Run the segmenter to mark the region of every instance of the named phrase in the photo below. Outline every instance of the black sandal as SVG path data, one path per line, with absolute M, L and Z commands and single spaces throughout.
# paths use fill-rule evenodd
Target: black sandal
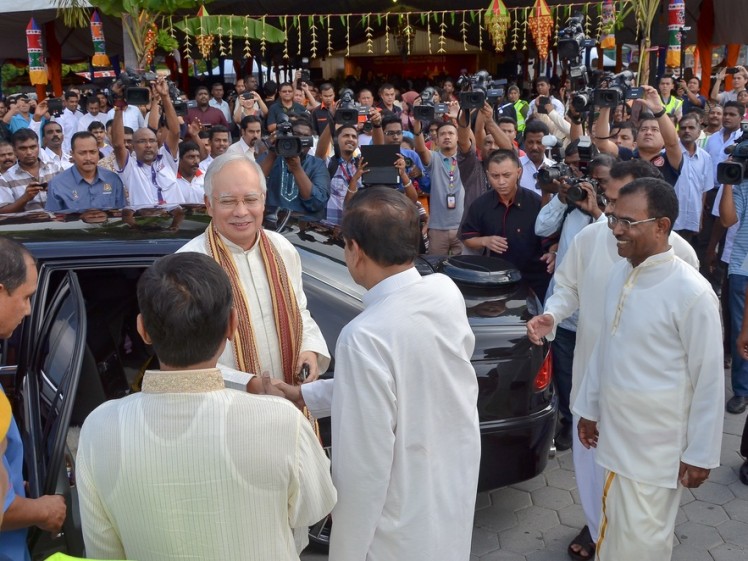
M 568 555 L 575 561 L 592 561 L 595 556 L 596 545 L 591 536 L 588 526 L 585 526 L 575 538 L 571 542 L 567 550 Z M 580 550 L 575 552 L 572 548 L 574 546 L 579 546 Z

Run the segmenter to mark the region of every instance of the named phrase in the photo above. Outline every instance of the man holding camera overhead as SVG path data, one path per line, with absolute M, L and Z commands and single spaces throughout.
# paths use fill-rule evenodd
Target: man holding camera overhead
M 118 168 L 117 172 L 128 190 L 129 204 L 134 207 L 153 207 L 186 202 L 177 184 L 179 133 L 180 129 L 177 115 L 170 97 L 168 84 L 161 76 L 152 86 L 154 93 L 160 95 L 168 130 L 163 146 L 159 148 L 156 134 L 150 128 L 142 127 L 133 133 L 133 155 L 128 151 L 125 144 L 125 133 L 123 121 L 123 108 L 127 106 L 121 98 L 115 101 L 115 115 L 112 130 L 112 142 Z
M 314 221 L 324 219 L 326 205 L 329 198 L 330 184 L 330 177 L 324 162 L 321 158 L 308 154 L 312 144 L 312 127 L 310 119 L 305 116 L 299 116 L 292 122 L 284 120 L 277 125 L 271 148 L 259 162 L 268 183 L 266 208 L 271 213 L 279 209 L 286 209 L 303 214 Z

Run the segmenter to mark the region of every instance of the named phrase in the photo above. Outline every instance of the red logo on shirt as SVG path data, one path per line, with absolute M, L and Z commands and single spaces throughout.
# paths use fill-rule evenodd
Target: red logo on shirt
M 661 167 L 665 165 L 665 160 L 662 156 L 658 156 L 652 160 L 651 161 L 652 164 L 657 167 Z

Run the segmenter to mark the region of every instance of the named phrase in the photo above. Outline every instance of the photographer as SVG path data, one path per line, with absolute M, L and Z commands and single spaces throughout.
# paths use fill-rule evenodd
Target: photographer
M 254 90 L 248 90 L 239 95 L 234 112 L 234 122 L 239 125 L 246 116 L 254 116 L 261 119 L 268 113 L 268 109 L 259 93 Z
M 292 123 L 285 121 L 278 125 L 283 134 L 279 135 L 277 129 L 271 140 L 272 147 L 259 162 L 264 174 L 268 178 L 266 210 L 272 212 L 280 208 L 302 213 L 314 221 L 324 218 L 326 205 L 330 195 L 330 176 L 322 159 L 308 154 L 311 147 L 312 131 L 311 121 L 305 116 L 300 116 Z M 299 155 L 288 157 L 279 157 L 276 150 L 279 139 L 291 137 L 302 137 L 305 142 Z
M 199 86 L 195 92 L 195 99 L 197 106 L 189 109 L 187 113 L 186 122 L 189 124 L 196 120 L 200 123 L 201 127 L 209 127 L 215 125 L 220 125 L 228 127 L 228 123 L 222 111 L 210 105 L 210 98 L 208 88 L 204 86 Z
M 131 128 L 134 131 L 146 126 L 146 122 L 144 116 L 139 107 L 129 105 L 122 97 L 125 90 L 121 81 L 115 81 L 111 88 L 114 95 L 119 97 L 119 110 L 122 114 L 124 126 Z M 107 112 L 107 121 L 114 120 L 115 114 L 115 108 L 113 107 Z
M 519 159 L 523 170 L 520 180 L 520 187 L 527 189 L 536 193 L 542 198 L 545 204 L 549 198 L 548 195 L 541 190 L 537 185 L 536 179 L 539 169 L 553 165 L 554 161 L 546 156 L 546 149 L 542 142 L 544 137 L 550 134 L 548 127 L 542 122 L 534 119 L 526 123 L 524 143 L 524 150 L 526 154 Z
M 705 109 L 707 101 L 706 98 L 699 93 L 701 89 L 701 80 L 697 77 L 692 77 L 686 83 L 686 80 L 681 78 L 678 83 L 678 94 L 681 98 L 683 103 L 682 108 L 683 115 L 686 115 L 695 109 Z
M 650 162 L 660 171 L 667 182 L 674 186 L 680 174 L 683 160 L 682 148 L 674 125 L 661 101 L 659 93 L 655 88 L 646 85 L 642 87 L 644 94 L 644 98 L 634 103 L 642 103 L 652 112 L 652 116 L 643 114 L 640 120 L 636 139 L 637 147 L 630 156 Z M 625 159 L 630 152 L 619 147 L 611 138 L 609 121 L 610 117 L 610 107 L 600 107 L 598 117 L 593 127 L 593 141 L 601 152 Z
M 129 190 L 129 204 L 134 207 L 145 206 L 152 207 L 185 202 L 182 193 L 178 188 L 176 175 L 178 168 L 178 148 L 180 140 L 180 131 L 179 122 L 169 92 L 169 84 L 160 76 L 151 86 L 152 90 L 161 97 L 167 127 L 167 131 L 163 146 L 159 148 L 156 133 L 148 128 L 140 128 L 133 133 L 133 158 L 126 147 L 123 114 L 127 104 L 121 99 L 116 99 L 114 108 L 115 114 L 112 129 L 112 143 L 120 177 Z M 112 89 L 119 96 L 122 92 L 121 85 Z
M 565 108 L 562 102 L 553 96 L 551 94 L 551 86 L 548 78 L 542 76 L 537 78 L 536 83 L 536 91 L 538 95 L 530 104 L 528 109 L 527 118 L 536 112 L 546 105 L 545 101 L 549 100 L 560 116 L 565 116 Z
M 278 91 L 280 99 L 270 106 L 267 118 L 267 128 L 269 132 L 274 132 L 281 120 L 287 119 L 294 115 L 298 116 L 307 114 L 306 110 L 303 105 L 293 101 L 294 93 L 294 86 L 289 82 L 285 82 L 280 84 Z
M 728 69 L 724 68 L 717 74 L 715 82 L 710 94 L 710 99 L 724 106 L 730 101 L 737 101 L 737 96 L 739 92 L 745 89 L 748 82 L 748 70 L 742 66 L 736 66 L 732 75 L 732 82 L 733 90 L 720 93 L 721 86 L 725 78 Z
M 546 102 L 544 105 L 538 105 L 534 114 L 534 118 L 546 124 L 551 135 L 555 136 L 561 143 L 564 147 L 570 141 L 571 123 L 564 118 L 564 114 L 557 111 L 554 104 L 547 98 L 538 98 L 538 103 L 542 100 Z

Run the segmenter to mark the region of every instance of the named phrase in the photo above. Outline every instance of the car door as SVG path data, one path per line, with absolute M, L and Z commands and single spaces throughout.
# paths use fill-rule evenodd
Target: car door
M 76 273 L 68 270 L 40 320 L 41 326 L 33 344 L 26 374 L 21 382 L 24 423 L 24 440 L 30 497 L 55 494 L 63 495 L 67 504 L 67 517 L 60 534 L 56 537 L 34 528 L 29 534 L 29 544 L 34 558 L 43 558 L 54 551 L 63 551 L 73 555 L 83 555 L 83 548 L 76 488 L 73 478 L 74 470 L 74 459 L 67 446 L 67 435 L 78 386 L 86 339 L 86 320 L 85 305 Z

